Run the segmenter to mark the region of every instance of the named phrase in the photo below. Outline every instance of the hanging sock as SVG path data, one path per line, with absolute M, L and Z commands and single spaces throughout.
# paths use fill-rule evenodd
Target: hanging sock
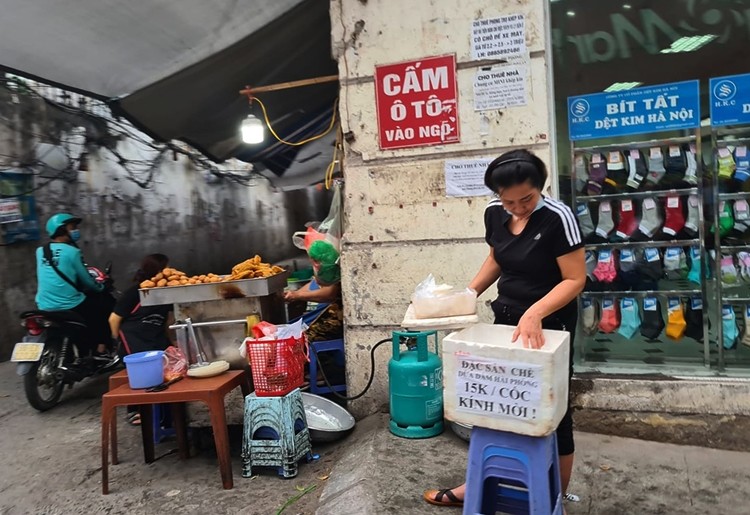
M 606 283 L 611 283 L 616 279 L 617 275 L 614 252 L 608 249 L 604 249 L 599 252 L 598 261 L 593 273 L 598 281 Z
M 688 272 L 687 262 L 684 250 L 680 247 L 670 247 L 665 250 L 664 257 L 664 272 L 667 278 L 673 280 L 681 279 L 686 277 Z
M 680 196 L 668 196 L 666 199 L 666 218 L 664 226 L 662 230 L 667 235 L 674 238 L 683 228 L 685 225 L 685 221 L 683 209 L 683 203 Z
M 640 264 L 639 269 L 644 276 L 656 281 L 663 278 L 663 271 L 661 259 L 661 255 L 658 249 L 650 247 L 643 250 L 643 262 Z
M 633 271 L 637 269 L 636 258 L 635 254 L 632 249 L 628 248 L 622 248 L 620 254 L 620 269 L 624 272 L 628 272 Z
M 735 156 L 736 168 L 734 174 L 734 179 L 739 182 L 742 183 L 746 182 L 750 177 L 750 156 L 748 156 L 748 150 L 746 146 L 737 146 L 733 155 Z
M 649 162 L 647 180 L 651 184 L 655 185 L 659 183 L 665 175 L 666 171 L 664 167 L 664 159 L 661 148 L 655 147 L 650 149 L 649 154 Z
M 685 333 L 687 325 L 684 315 L 683 306 L 679 297 L 668 297 L 668 320 L 666 328 L 666 334 L 670 339 L 677 340 L 682 339 Z
M 742 344 L 750 347 L 750 305 L 743 306 L 743 311 L 745 326 L 745 330 L 741 340 Z
M 604 182 L 607 174 L 606 163 L 601 154 L 594 154 L 591 160 L 588 180 L 586 184 L 586 193 L 591 196 L 601 194 Z
M 617 333 L 628 339 L 632 338 L 639 330 L 641 323 L 638 306 L 634 298 L 630 297 L 626 297 L 621 299 L 620 300 L 621 322 Z
M 645 297 L 643 300 L 643 321 L 641 325 L 641 334 L 648 339 L 656 339 L 659 337 L 665 326 L 661 310 L 661 306 L 660 303 L 656 297 Z
M 596 235 L 602 238 L 606 239 L 613 230 L 614 228 L 614 223 L 611 203 L 609 201 L 605 201 L 599 203 L 599 211 L 598 224 L 596 228 Z
M 738 272 L 736 266 L 735 268 L 734 260 L 732 255 L 723 255 L 721 259 L 721 280 L 723 285 L 728 286 L 733 286 L 737 285 L 738 281 Z
M 594 251 L 586 251 L 585 256 L 585 260 L 587 273 L 587 277 L 592 281 L 596 281 L 597 280 L 594 273 L 595 269 L 597 265 L 597 260 L 596 255 Z
M 576 192 L 583 192 L 589 178 L 587 169 L 588 165 L 587 160 L 585 154 L 579 154 L 575 156 L 575 176 Z
M 595 229 L 588 206 L 584 203 L 579 203 L 576 207 L 576 214 L 578 219 L 581 232 L 584 239 L 590 236 L 594 233 Z
M 675 185 L 683 180 L 687 166 L 687 160 L 685 154 L 685 152 L 680 145 L 670 145 L 667 152 L 667 156 L 665 160 L 665 166 L 666 172 L 664 180 L 667 183 L 671 185 Z
M 734 200 L 733 206 L 734 222 L 733 231 L 737 237 L 741 237 L 750 227 L 750 205 L 747 200 L 743 199 Z
M 719 233 L 720 237 L 725 237 L 729 235 L 734 227 L 735 221 L 734 223 L 733 209 L 731 204 L 726 201 L 721 201 L 719 207 Z
M 611 239 L 614 241 L 623 241 L 628 239 L 635 233 L 638 228 L 638 222 L 636 218 L 632 200 L 623 200 L 620 202 L 619 221 L 616 232 Z
M 696 246 L 691 247 L 689 252 L 690 256 L 690 268 L 687 277 L 688 281 L 698 284 L 701 284 L 701 260 L 700 247 Z
M 618 151 L 609 151 L 607 158 L 607 178 L 611 180 L 615 185 L 616 189 L 620 190 L 625 188 L 628 177 L 628 173 L 626 169 L 624 155 Z
M 656 203 L 654 199 L 648 198 L 643 200 L 642 207 L 642 214 L 641 221 L 639 225 L 639 230 L 649 238 L 652 238 L 661 227 L 663 222 Z
M 743 251 L 737 254 L 737 267 L 740 281 L 747 283 L 750 283 L 750 253 Z
M 684 226 L 685 231 L 690 238 L 694 238 L 698 236 L 700 223 L 700 208 L 699 210 L 700 198 L 696 195 L 690 195 L 687 202 L 688 208 L 688 216 Z
M 619 277 L 624 285 L 632 289 L 639 289 L 638 286 L 641 281 L 641 276 L 637 269 L 637 261 L 635 253 L 632 249 L 626 248 L 622 248 L 620 251 L 620 272 Z
M 739 329 L 737 325 L 736 316 L 733 308 L 731 305 L 725 304 L 722 309 L 723 347 L 728 350 L 732 349 L 736 346 L 739 333 Z
M 688 147 L 686 154 L 687 168 L 685 172 L 685 181 L 692 185 L 697 185 L 698 180 L 697 177 L 697 167 L 696 150 L 694 144 L 691 143 Z
M 720 178 L 727 179 L 731 178 L 735 170 L 736 166 L 734 160 L 732 156 L 732 152 L 727 148 L 719 148 L 718 151 L 718 174 Z
M 701 297 L 696 297 L 689 298 L 685 317 L 686 323 L 685 336 L 693 339 L 699 342 L 702 342 L 704 337 L 703 330 L 703 306 Z
M 641 151 L 637 149 L 629 150 L 627 160 L 629 172 L 628 178 L 626 184 L 629 189 L 635 191 L 640 187 L 646 177 L 648 172 L 645 157 Z
M 604 298 L 602 301 L 602 312 L 601 319 L 599 326 L 600 331 L 606 334 L 614 333 L 618 328 L 620 324 L 617 306 L 613 298 Z
M 588 336 L 594 336 L 598 331 L 597 306 L 595 300 L 589 297 L 582 297 L 581 302 L 581 312 L 582 326 L 584 334 Z

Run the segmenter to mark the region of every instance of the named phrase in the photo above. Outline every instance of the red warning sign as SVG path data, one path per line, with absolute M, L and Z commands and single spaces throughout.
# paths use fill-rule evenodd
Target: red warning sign
M 460 141 L 459 128 L 455 55 L 444 55 L 376 67 L 375 74 L 377 110 L 380 148 L 384 150 L 411 147 L 456 143 Z

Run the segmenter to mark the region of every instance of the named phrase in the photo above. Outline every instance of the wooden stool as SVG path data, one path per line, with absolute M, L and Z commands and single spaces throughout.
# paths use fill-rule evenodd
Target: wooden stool
M 110 441 L 112 452 L 112 464 L 118 463 L 116 432 L 114 428 L 116 424 L 116 410 L 117 406 L 136 405 L 141 406 L 141 428 L 145 462 L 150 463 L 154 461 L 154 448 L 151 404 L 171 404 L 173 413 L 180 458 L 185 459 L 189 457 L 184 414 L 184 403 L 197 401 L 206 403 L 209 410 L 223 485 L 224 489 L 232 489 L 233 483 L 228 435 L 224 403 L 224 398 L 228 392 L 239 386 L 245 395 L 249 394 L 249 385 L 245 371 L 228 371 L 216 377 L 197 379 L 187 377 L 159 392 L 149 392 L 131 389 L 127 383 L 120 385 L 102 396 L 102 493 L 108 495 L 108 470 Z

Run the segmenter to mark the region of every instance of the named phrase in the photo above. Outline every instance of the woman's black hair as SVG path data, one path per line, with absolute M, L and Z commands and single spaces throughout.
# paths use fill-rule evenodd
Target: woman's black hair
M 151 254 L 144 257 L 139 268 L 134 277 L 134 282 L 137 283 L 150 279 L 159 273 L 168 265 L 169 259 L 165 254 Z
M 504 153 L 489 164 L 485 173 L 484 182 L 487 188 L 496 193 L 503 189 L 528 182 L 537 189 L 542 190 L 547 179 L 548 175 L 546 167 L 542 160 L 528 150 L 520 149 Z

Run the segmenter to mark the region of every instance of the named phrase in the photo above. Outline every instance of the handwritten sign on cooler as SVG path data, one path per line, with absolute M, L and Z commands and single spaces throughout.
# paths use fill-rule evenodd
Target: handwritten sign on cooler
M 472 414 L 489 415 L 527 421 L 534 420 L 540 407 L 542 386 L 539 378 L 542 370 L 542 366 L 527 363 L 513 362 L 462 355 L 455 355 L 456 363 L 456 385 L 454 394 L 456 398 L 456 410 Z

